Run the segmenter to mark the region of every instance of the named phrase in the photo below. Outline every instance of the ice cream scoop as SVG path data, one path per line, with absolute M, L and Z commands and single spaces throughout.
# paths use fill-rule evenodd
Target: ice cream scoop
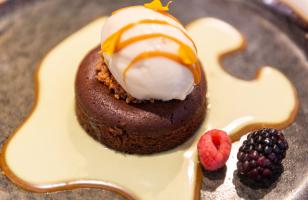
M 108 68 L 117 81 L 123 88 L 128 93 L 137 99 L 142 100 L 154 99 L 166 101 L 174 99 L 183 100 L 190 94 L 194 87 L 194 85 L 199 83 L 201 74 L 200 68 L 197 57 L 197 51 L 193 42 L 180 22 L 172 16 L 165 12 L 152 9 L 142 6 L 134 6 L 122 9 L 115 12 L 107 20 L 102 30 L 101 53 Z

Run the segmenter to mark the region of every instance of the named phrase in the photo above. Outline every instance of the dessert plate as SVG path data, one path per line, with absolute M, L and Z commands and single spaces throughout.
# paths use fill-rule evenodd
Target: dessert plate
M 245 75 L 244 74 L 244 69 L 245 71 L 247 70 L 247 66 L 251 66 L 254 59 L 258 60 L 258 62 L 255 61 L 255 65 L 257 66 L 261 66 L 267 64 L 272 64 L 270 65 L 281 67 L 280 70 L 281 70 L 285 73 L 292 79 L 292 77 L 294 78 L 293 82 L 296 84 L 298 80 L 302 80 L 296 76 L 301 75 L 305 75 L 306 71 L 305 72 L 305 67 L 306 63 L 304 55 L 301 51 L 303 51 L 294 44 L 294 41 L 292 41 L 285 35 L 280 33 L 280 40 L 276 41 L 271 41 L 272 44 L 279 45 L 283 45 L 281 46 L 277 46 L 281 48 L 284 47 L 284 51 L 282 51 L 282 52 L 286 53 L 279 56 L 284 56 L 284 60 L 285 61 L 280 63 L 278 62 L 282 59 L 276 58 L 275 60 L 275 53 L 277 53 L 277 52 L 272 52 L 270 57 L 265 61 L 268 63 L 261 63 L 263 64 L 257 63 L 264 59 L 266 59 L 266 55 L 269 53 L 265 54 L 264 55 L 264 50 L 265 50 L 270 47 L 266 46 L 261 49 L 260 46 L 257 48 L 262 50 L 263 51 L 256 50 L 252 53 L 258 58 L 249 58 L 247 63 L 242 63 L 243 68 L 241 72 L 243 73 L 243 74 L 239 73 L 234 73 L 241 76 Z M 202 191 L 202 197 L 206 197 L 217 198 L 219 197 L 224 198 L 222 195 L 228 194 L 229 199 L 232 195 L 235 199 L 239 195 L 240 198 L 241 196 L 245 198 L 246 197 L 242 195 L 247 195 L 256 194 L 255 190 L 250 188 L 248 188 L 237 181 L 236 176 L 233 179 L 232 173 L 230 177 L 230 172 L 233 172 L 233 170 L 228 169 L 226 174 L 224 176 L 224 172 L 221 172 L 216 175 L 218 176 L 209 176 L 205 173 L 204 183 Z M 292 131 L 292 127 L 289 128 L 288 132 L 290 132 L 288 136 L 287 136 L 290 141 L 294 144 L 293 149 L 291 144 L 290 152 L 287 158 L 287 161 L 290 161 L 292 165 L 293 164 L 300 167 L 300 165 L 304 166 L 305 164 L 305 160 L 300 160 L 296 162 L 291 162 L 291 159 L 299 159 L 301 155 L 302 154 L 298 154 L 301 152 L 305 155 L 305 150 L 304 148 L 300 148 L 300 145 L 304 145 L 301 147 L 304 147 L 305 143 L 305 139 L 303 130 L 300 130 L 304 125 L 305 118 L 303 118 L 303 121 L 298 121 L 298 118 L 294 126 L 297 126 Z M 286 193 L 288 193 L 288 188 L 281 185 L 279 189 L 279 185 L 287 182 L 290 184 L 287 186 L 291 187 L 296 188 L 300 191 L 305 191 L 303 187 L 303 189 L 300 188 L 305 186 L 306 180 L 301 177 L 298 177 L 292 181 L 286 181 L 289 179 L 288 174 L 284 174 L 281 179 L 277 184 L 280 184 L 276 187 L 281 191 L 282 190 L 286 190 Z M 254 34 L 262 34 L 262 30 L 264 31 L 268 31 L 268 34 L 271 39 L 270 34 L 277 33 L 278 33 L 277 28 L 277 27 L 268 22 L 263 18 L 260 18 L 256 17 L 255 22 L 259 26 L 260 30 Z M 28 8 L 30 13 L 31 9 L 43 9 L 45 5 L 42 3 L 35 3 L 37 2 L 26 4 L 24 8 L 11 8 L 16 10 L 15 12 L 21 15 L 23 14 L 23 12 L 27 13 Z M 272 189 L 277 185 L 274 185 L 273 188 L 268 189 L 258 190 L 256 190 L 258 195 L 264 196 L 267 198 L 276 197 L 270 195 L 280 195 L 282 194 L 277 194 L 274 189 Z M 253 5 L 247 4 L 234 3 L 234 7 L 232 7 L 233 4 L 228 5 L 230 10 L 235 9 L 236 11 L 237 6 L 242 6 L 251 9 L 252 11 L 255 9 L 259 9 Z M 258 43 L 269 44 L 269 42 L 261 40 L 264 38 L 258 38 L 254 40 L 250 41 L 249 42 L 249 37 L 248 40 L 248 44 L 250 45 L 251 44 L 256 46 L 261 44 Z M 4 36 L 2 37 L 4 42 L 10 41 L 8 35 L 5 35 L 8 31 L 4 32 Z M 70 53 L 70 51 L 63 51 L 62 53 L 64 58 L 69 57 Z M 8 84 L 4 91 L 11 92 L 10 89 L 15 89 L 14 87 L 10 88 L 10 84 Z M 62 13 L 61 12 L 58 7 L 55 7 L 54 10 L 52 8 L 50 12 L 58 12 Z M 248 28 L 247 32 L 247 36 L 251 36 L 250 35 L 255 37 L 257 35 L 251 35 L 255 32 L 248 32 L 250 31 Z M 114 194 L 112 194 L 108 193 L 104 198 L 112 198 Z M 236 64 L 232 63 L 233 62 L 231 59 L 227 65 L 233 66 Z M 213 5 L 219 6 L 219 3 L 209 3 L 208 5 L 214 6 Z M 89 49 L 84 49 L 81 47 L 88 48 L 83 46 L 82 47 L 82 43 L 79 48 L 83 50 L 81 51 L 86 51 Z M 285 62 L 292 58 L 291 63 L 293 64 L 287 63 L 284 66 L 284 63 Z M 10 78 L 10 73 L 14 73 L 9 71 L 8 70 L 6 78 Z M 91 3 L 84 5 L 85 7 L 90 5 L 97 5 L 93 1 L 92 4 Z M 42 39 L 42 43 L 45 48 L 48 48 L 44 45 L 48 43 Z M 33 27 L 38 27 L 39 31 L 38 33 L 41 33 L 42 27 L 40 29 L 40 25 L 36 26 Z M 213 183 L 216 183 L 218 180 L 218 184 L 213 190 Z M 54 31 L 55 37 L 59 36 L 58 31 Z M 7 56 L 11 56 L 12 55 L 8 52 L 12 49 L 9 49 L 5 52 L 7 52 Z M 301 87 L 304 87 L 307 82 L 301 82 Z M 235 62 L 239 62 L 243 60 L 245 61 L 245 59 L 243 59 L 239 60 L 238 57 Z M 305 91 L 300 91 L 300 97 L 302 97 L 301 94 L 305 94 Z M 27 72 L 29 69 L 27 68 L 20 68 Z M 29 50 L 23 53 L 31 52 L 31 48 L 29 46 Z M 7 21 L 7 24 L 10 25 L 10 17 Z M 290 167 L 292 168 L 289 168 L 289 172 L 293 172 L 291 171 L 295 168 Z M 176 8 L 181 9 L 180 4 L 181 6 L 180 2 L 179 4 Z M 29 29 L 25 28 L 26 32 L 27 30 L 31 32 L 33 29 Z M 48 28 L 49 32 L 45 34 L 50 34 L 50 33 L 52 29 Z M 85 193 L 82 192 L 81 195 L 89 195 L 89 194 Z M 22 30 L 19 34 L 23 33 L 24 29 L 20 29 L 18 30 Z M 301 33 L 300 29 L 297 29 L 299 35 Z M 299 170 L 306 170 L 303 167 L 298 169 Z M 107 4 L 107 2 L 106 1 L 106 5 L 110 5 L 111 6 L 116 4 Z M 94 7 L 90 9 L 96 10 L 98 8 Z M 243 22 L 241 23 L 237 22 L 239 26 L 241 26 Z M 49 37 L 51 38 L 53 37 L 47 35 L 43 38 Z M 288 70 L 284 69 L 283 66 L 288 67 L 288 69 Z M 22 191 L 17 190 L 21 195 L 22 195 Z M 71 195 L 77 195 L 74 192 L 72 192 Z M 21 53 L 20 51 L 20 56 L 23 57 L 22 51 Z M 55 28 L 57 30 L 57 26 L 50 26 Z M 223 13 L 222 16 L 215 16 L 218 17 L 223 18 Z M 186 20 L 189 19 L 189 16 L 186 16 Z M 270 189 L 274 190 L 273 192 L 269 192 Z M 82 5 L 77 3 L 77 7 Z M 6 13 L 4 16 L 4 18 L 8 16 Z M 68 16 L 68 21 L 72 19 Z M 25 80 L 20 80 L 22 84 Z M 234 21 L 236 24 L 236 20 L 231 17 Z M 251 73 L 247 76 L 254 74 L 254 72 Z M 78 196 L 75 198 L 81 198 L 83 197 Z M 208 2 L 205 2 L 204 5 L 207 5 Z M 72 6 L 76 5 L 74 3 L 70 5 Z M 70 33 L 69 30 L 65 30 L 68 31 L 65 33 Z M 286 163 L 285 166 L 288 167 L 288 163 Z M 67 193 L 63 193 L 62 195 L 67 195 Z M 23 40 L 25 41 L 32 40 L 29 38 L 28 40 Z M 305 174 L 306 174 L 306 171 L 301 172 Z M 190 16 L 192 20 L 194 16 Z M 273 62 L 277 59 L 277 63 Z M 293 69 L 289 69 L 290 67 L 291 65 Z M 272 99 L 268 99 L 269 103 Z M 305 112 L 305 110 L 300 110 L 302 111 L 300 112 Z M 122 7 L 123 5 L 119 5 L 117 6 Z M 81 10 L 85 8 L 84 7 L 80 8 Z M 18 26 L 18 23 L 16 24 L 17 23 L 13 24 Z M 74 171 L 69 173 L 74 174 Z M 244 34 L 245 33 L 245 29 L 243 29 Z M 99 193 L 101 191 L 94 191 Z M 241 195 L 239 192 L 240 190 L 242 193 Z M 202 15 L 206 17 L 206 14 Z M 4 61 L 8 62 L 8 61 L 4 59 Z M 59 74 L 61 74 L 61 71 L 59 71 Z M 55 77 L 55 82 L 57 78 L 57 77 Z M 23 93 L 19 93 L 20 96 Z M 231 93 L 227 95 L 232 95 L 232 93 Z M 9 108 L 8 111 L 12 111 Z M 6 110 L 4 110 L 4 113 L 6 113 Z M 25 163 L 28 160 L 24 160 Z M 41 163 L 37 163 L 38 166 Z M 196 1 L 197 2 L 193 2 L 193 4 L 198 2 Z M 65 18 L 65 13 L 63 17 Z M 14 25 L 13 27 L 12 31 L 13 29 L 14 31 Z M 249 50 L 249 45 L 248 47 L 248 52 Z M 16 57 L 19 58 L 19 55 L 17 56 Z M 11 102 L 8 102 L 8 106 L 9 104 Z M 299 141 L 294 141 L 297 139 Z M 287 169 L 285 173 L 288 172 Z M 60 76 L 59 76 L 60 79 L 62 77 Z M 90 13 L 88 14 L 92 14 L 94 13 Z M 182 16 L 180 15 L 178 14 L 178 16 Z M 30 75 L 31 75 L 30 71 L 29 74 Z M 48 95 L 48 91 L 46 91 L 47 93 Z M 91 195 L 93 195 L 93 193 L 90 194 Z M 19 39 L 21 38 L 16 37 Z M 305 109 L 305 106 L 304 108 L 300 108 Z M 221 183 L 226 182 L 223 184 Z M 72 24 L 74 24 L 73 21 Z M 246 26 L 248 26 L 247 23 Z M 20 67 L 19 64 L 18 67 Z M 55 6 L 57 5 L 52 5 Z M 114 9 L 116 8 L 111 8 Z M 174 10 L 177 11 L 176 9 Z M 195 16 L 198 17 L 200 16 Z M 39 36 L 38 39 L 40 38 Z M 24 50 L 26 49 L 21 49 Z M 5 71 L 5 66 L 4 69 Z M 233 69 L 236 70 L 238 69 Z M 56 164 L 55 167 L 57 166 Z M 37 194 L 32 194 L 35 195 Z M 58 195 L 60 194 L 55 194 Z M 302 194 L 305 195 L 307 194 Z M 107 196 L 110 195 L 109 197 Z M 30 37 L 30 33 L 29 36 Z

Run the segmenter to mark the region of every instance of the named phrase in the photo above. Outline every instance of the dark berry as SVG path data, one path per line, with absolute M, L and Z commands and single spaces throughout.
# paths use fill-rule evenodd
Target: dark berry
M 269 138 L 271 137 L 271 133 L 266 130 L 265 129 L 265 134 L 263 136 L 264 139 Z
M 264 149 L 264 153 L 266 154 L 270 154 L 272 152 L 272 148 L 270 146 L 266 146 Z
M 271 170 L 266 168 L 266 169 L 263 170 L 262 176 L 265 177 L 269 177 L 271 174 Z
M 238 161 L 237 164 L 237 168 L 241 168 L 242 166 L 242 162 Z
M 247 153 L 244 153 L 241 158 L 241 160 L 242 162 L 250 160 L 249 159 L 249 157 Z
M 266 137 L 264 140 L 264 143 L 269 146 L 272 146 L 272 140 L 270 138 Z
M 257 162 L 255 160 L 251 160 L 250 162 L 250 166 L 253 168 L 257 167 Z
M 287 147 L 287 143 L 286 143 L 282 140 L 278 140 L 277 144 L 280 149 L 282 149 L 286 150 L 288 146 Z
M 256 142 L 260 143 L 262 140 L 263 139 L 261 135 L 260 134 L 257 138 L 256 136 Z
M 254 151 L 251 151 L 249 155 L 250 159 L 255 160 L 259 157 L 257 156 L 259 156 L 257 151 L 256 150 L 252 150 Z
M 276 163 L 278 160 L 278 159 L 275 153 L 270 153 L 268 156 L 268 157 L 272 162 Z
M 253 134 L 248 134 L 247 139 L 248 140 L 252 138 L 253 136 Z
M 262 152 L 263 150 L 263 148 L 261 144 L 258 144 L 256 149 L 258 152 Z
M 259 175 L 259 173 L 257 169 L 254 169 L 252 170 L 248 173 L 249 177 L 253 179 L 257 179 Z
M 252 138 L 250 139 L 248 139 L 248 144 L 253 145 L 254 143 L 254 139 Z
M 271 167 L 272 164 L 270 160 L 269 159 L 265 159 L 263 165 L 263 167 Z
M 278 145 L 274 145 L 273 150 L 275 153 L 280 153 L 280 149 L 279 149 Z
M 243 159 L 243 157 L 245 153 L 244 153 L 240 151 L 239 151 L 237 155 L 237 159 L 242 161 Z
M 243 168 L 244 173 L 245 172 L 249 171 L 250 167 L 249 161 L 245 161 L 242 166 Z
M 286 154 L 286 150 L 288 149 L 288 144 L 281 132 L 275 129 L 270 129 L 267 128 L 251 132 L 241 146 L 237 155 L 238 160 L 237 164 L 238 172 L 241 176 L 247 177 L 255 181 L 261 181 L 264 179 L 268 179 L 274 176 L 276 170 L 278 170 L 281 165 L 281 161 L 285 158 Z
M 259 157 L 257 161 L 257 162 L 260 167 L 264 166 L 264 163 L 266 158 L 263 156 L 261 157 Z

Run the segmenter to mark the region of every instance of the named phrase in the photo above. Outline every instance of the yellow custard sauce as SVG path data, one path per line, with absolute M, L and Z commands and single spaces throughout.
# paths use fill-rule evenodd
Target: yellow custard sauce
M 208 84 L 208 98 L 209 104 L 206 119 L 193 138 L 173 150 L 162 153 L 147 156 L 129 155 L 117 152 L 107 148 L 94 140 L 83 130 L 77 121 L 74 109 L 74 84 L 76 72 L 81 61 L 90 50 L 94 48 L 100 43 L 99 38 L 101 28 L 106 18 L 103 17 L 91 23 L 66 39 L 48 53 L 42 62 L 37 74 L 37 93 L 36 104 L 31 115 L 15 134 L 10 137 L 3 147 L 1 157 L 1 164 L 4 174 L 11 180 L 20 186 L 28 190 L 38 192 L 45 192 L 84 187 L 91 187 L 107 189 L 117 192 L 129 199 L 163 200 L 172 199 L 182 200 L 199 199 L 200 174 L 197 173 L 199 164 L 197 159 L 196 144 L 201 134 L 212 128 L 225 129 L 234 140 L 239 138 L 246 131 L 251 129 L 270 126 L 280 128 L 286 127 L 294 120 L 298 106 L 297 94 L 289 80 L 279 71 L 270 67 L 264 67 L 259 71 L 256 79 L 249 81 L 240 80 L 225 72 L 220 64 L 220 58 L 225 54 L 236 51 L 243 47 L 244 40 L 241 34 L 234 28 L 221 20 L 210 18 L 200 19 L 190 24 L 187 28 L 198 49 L 199 59 L 206 72 Z M 227 163 L 228 170 L 235 166 L 235 161 Z

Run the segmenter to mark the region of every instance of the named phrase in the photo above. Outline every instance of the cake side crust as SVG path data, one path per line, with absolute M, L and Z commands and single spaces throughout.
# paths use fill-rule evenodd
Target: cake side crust
M 101 59 L 98 53 L 98 47 L 89 53 L 84 59 L 80 66 L 77 74 L 75 87 L 76 93 L 76 113 L 79 122 L 88 134 L 98 141 L 113 149 L 123 152 L 141 154 L 149 154 L 169 150 L 181 144 L 191 137 L 204 119 L 206 108 L 206 82 L 203 74 L 202 81 L 184 101 L 174 100 L 166 102 L 159 101 L 151 102 L 144 102 L 137 104 L 128 104 L 123 100 L 114 98 L 114 94 L 110 90 L 105 84 L 97 80 L 96 76 L 97 72 L 97 65 Z

